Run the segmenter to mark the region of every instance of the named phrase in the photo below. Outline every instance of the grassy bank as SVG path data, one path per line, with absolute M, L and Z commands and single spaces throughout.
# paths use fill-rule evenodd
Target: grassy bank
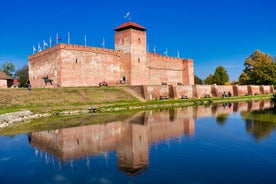
M 29 110 L 35 113 L 49 113 L 57 114 L 62 111 L 81 109 L 87 109 L 93 106 L 93 107 L 97 108 L 98 112 L 138 109 L 158 108 L 167 107 L 175 107 L 197 105 L 201 105 L 213 103 L 219 103 L 228 102 L 258 100 L 271 99 L 273 95 L 267 95 L 247 96 L 226 98 L 222 98 L 180 99 L 154 100 L 146 102 L 141 102 L 124 90 L 125 87 L 81 87 L 76 88 L 52 88 L 34 89 L 30 91 L 26 89 L 0 89 L 0 114 L 19 111 L 25 109 Z
M 106 105 L 121 104 L 127 103 L 138 102 L 136 98 L 129 94 L 124 91 L 122 87 L 89 87 L 81 88 L 52 88 L 32 89 L 30 92 L 26 89 L 0 89 L 0 114 L 19 111 L 23 109 L 27 109 L 39 113 L 44 113 L 54 111 L 60 111 L 79 108 L 87 108 L 90 106 L 101 107 Z
M 12 135 L 37 131 L 50 130 L 78 126 L 93 124 L 97 123 L 123 120 L 140 110 L 181 107 L 221 103 L 242 101 L 263 100 L 271 99 L 274 95 L 266 95 L 248 96 L 225 98 L 178 99 L 158 100 L 154 100 L 146 102 L 141 102 L 124 90 L 124 87 L 90 87 L 86 88 L 76 88 L 34 89 L 31 91 L 24 89 L 0 89 L 0 114 L 28 109 L 35 113 L 50 113 L 58 115 L 63 111 L 67 111 L 87 109 L 93 106 L 93 107 L 97 108 L 97 113 L 65 116 L 53 116 L 45 118 L 35 119 L 27 123 L 21 123 L 1 129 L 0 130 L 0 135 Z

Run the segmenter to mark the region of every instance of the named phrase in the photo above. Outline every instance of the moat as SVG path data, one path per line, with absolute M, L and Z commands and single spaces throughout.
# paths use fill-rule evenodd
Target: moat
M 252 102 L 227 103 L 210 106 L 204 106 L 169 109 L 142 111 L 121 120 L 106 121 L 98 124 L 86 124 L 80 126 L 20 134 L 12 136 L 0 136 L 0 171 L 1 183 L 116 183 L 274 183 L 276 179 L 276 112 L 273 104 L 269 101 L 256 101 Z M 87 121 L 94 116 L 86 116 L 85 118 L 79 118 L 79 121 Z

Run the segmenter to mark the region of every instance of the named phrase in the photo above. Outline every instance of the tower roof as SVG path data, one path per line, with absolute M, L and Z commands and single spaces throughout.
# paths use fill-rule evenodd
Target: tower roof
M 145 31 L 146 29 L 146 28 L 137 24 L 133 22 L 129 21 L 130 22 L 127 22 L 119 26 L 114 29 L 116 31 L 120 31 L 131 28 L 136 29 L 141 31 Z

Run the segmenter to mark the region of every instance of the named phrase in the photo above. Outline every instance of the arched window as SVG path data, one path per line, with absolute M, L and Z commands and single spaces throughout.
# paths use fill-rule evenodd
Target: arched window
M 138 63 L 140 63 L 140 58 L 138 58 Z
M 122 39 L 122 45 L 124 45 L 124 39 Z

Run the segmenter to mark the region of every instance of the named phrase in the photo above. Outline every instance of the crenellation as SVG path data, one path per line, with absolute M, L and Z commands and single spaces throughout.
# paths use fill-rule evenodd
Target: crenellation
M 114 41 L 115 49 L 101 48 L 97 47 L 72 44 L 61 43 L 42 51 L 29 56 L 29 77 L 33 87 L 45 87 L 41 78 L 46 75 L 52 78 L 54 83 L 63 87 L 86 86 L 94 86 L 100 84 L 98 83 L 104 81 L 111 85 L 120 85 L 124 84 L 133 85 L 159 85 L 163 82 L 170 84 L 174 84 L 178 82 L 186 85 L 190 85 L 194 83 L 193 70 L 193 60 L 159 55 L 161 54 L 151 53 L 146 51 L 147 36 L 144 28 L 132 22 L 128 22 L 115 29 L 115 37 Z

